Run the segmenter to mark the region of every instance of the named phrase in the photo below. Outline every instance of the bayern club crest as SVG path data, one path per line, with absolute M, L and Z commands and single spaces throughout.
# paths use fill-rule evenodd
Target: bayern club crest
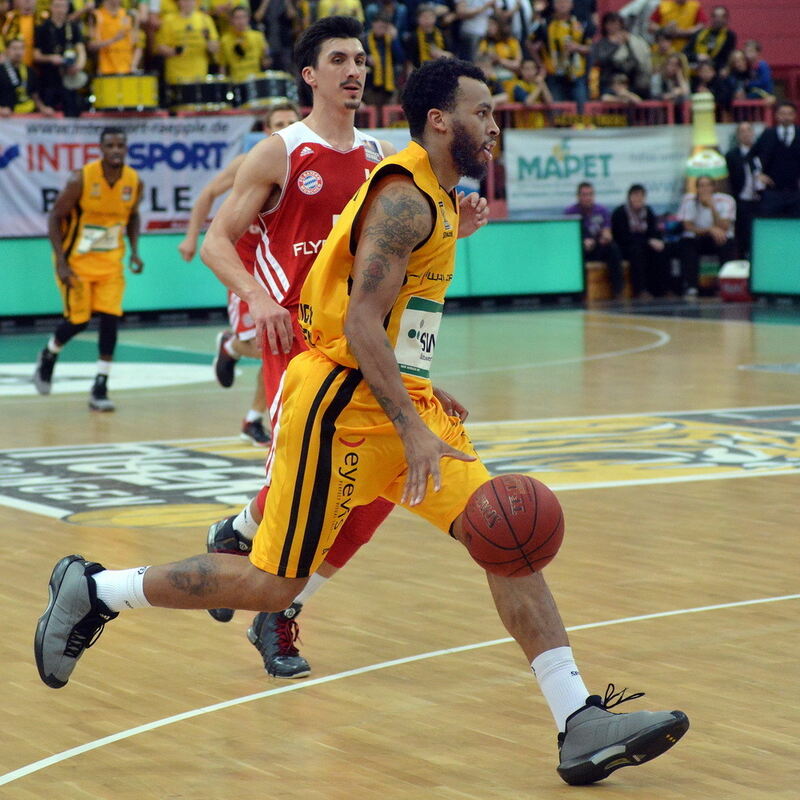
M 314 195 L 320 192 L 323 187 L 323 178 L 319 173 L 313 170 L 306 170 L 299 175 L 297 183 L 299 190 L 306 195 Z

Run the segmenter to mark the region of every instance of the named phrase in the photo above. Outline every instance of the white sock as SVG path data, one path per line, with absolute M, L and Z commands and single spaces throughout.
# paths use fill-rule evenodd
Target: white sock
M 298 594 L 294 600 L 295 603 L 303 604 L 330 579 L 317 573 L 313 573 L 303 590 Z
M 251 409 L 247 413 L 244 421 L 248 423 L 252 422 L 259 421 L 263 418 L 263 412 Z
M 589 693 L 583 681 L 573 656 L 571 647 L 563 646 L 543 652 L 532 661 L 531 666 L 540 686 L 543 695 L 549 706 L 559 732 L 564 732 L 567 717 L 575 711 L 585 705 Z
M 239 360 L 240 356 L 233 347 L 234 337 L 230 337 L 224 342 L 223 348 L 228 355 L 235 360 Z
M 233 527 L 242 537 L 248 541 L 252 541 L 260 525 L 253 519 L 249 504 L 238 514 L 232 523 Z
M 121 570 L 106 570 L 99 572 L 92 576 L 95 583 L 97 597 L 112 611 L 120 611 L 128 609 L 148 607 L 151 605 L 145 597 L 143 586 L 144 574 L 149 567 L 143 567 Z
M 49 340 L 47 344 L 47 348 L 51 353 L 56 354 L 60 353 L 63 348 L 56 340 L 54 335 L 52 335 Z
M 98 360 L 96 370 L 97 368 L 97 374 L 109 376 L 110 372 L 111 366 L 111 361 L 102 360 Z

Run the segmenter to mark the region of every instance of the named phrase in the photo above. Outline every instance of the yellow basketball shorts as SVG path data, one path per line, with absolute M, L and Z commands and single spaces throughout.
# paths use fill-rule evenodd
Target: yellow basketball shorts
M 75 270 L 71 286 L 67 286 L 57 278 L 57 282 L 62 296 L 65 319 L 74 324 L 81 324 L 89 321 L 93 313 L 104 313 L 115 316 L 122 316 L 122 301 L 125 285 L 123 270 L 121 266 L 118 271 L 97 275 L 84 274 Z
M 403 493 L 406 471 L 404 449 L 396 430 L 374 398 L 360 372 L 336 364 L 314 349 L 296 356 L 287 368 L 271 483 L 263 519 L 253 542 L 250 560 L 257 568 L 283 577 L 308 577 L 320 566 L 352 508 L 367 504 L 380 495 L 398 505 Z M 423 502 L 409 509 L 446 533 L 474 491 L 491 477 L 480 460 L 466 462 L 446 457 L 440 461 L 442 488 L 435 493 L 430 482 Z M 475 455 L 474 448 L 459 419 L 446 415 L 430 389 L 413 398 L 416 409 L 430 429 L 457 450 Z

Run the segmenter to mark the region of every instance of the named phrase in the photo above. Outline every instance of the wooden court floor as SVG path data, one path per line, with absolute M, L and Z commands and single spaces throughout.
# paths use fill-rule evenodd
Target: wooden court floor
M 111 385 L 118 412 L 93 416 L 85 406 L 95 340 L 86 333 L 57 367 L 65 381 L 51 397 L 31 396 L 24 380 L 45 334 L 0 335 L 0 518 L 4 578 L 0 583 L 3 730 L 0 736 L 0 797 L 16 800 L 85 799 L 465 800 L 590 797 L 612 800 L 796 800 L 800 795 L 800 646 L 797 639 L 800 614 L 800 315 L 792 311 L 692 318 L 649 310 L 540 310 L 446 315 L 440 337 L 434 379 L 469 406 L 472 437 L 493 471 L 530 471 L 555 488 L 566 512 L 567 534 L 560 556 L 546 569 L 588 686 L 601 695 L 609 681 L 647 695 L 618 710 L 680 708 L 691 717 L 692 729 L 674 749 L 649 765 L 617 772 L 596 788 L 569 788 L 556 776 L 556 731 L 527 664 L 496 618 L 482 573 L 456 544 L 399 508 L 351 564 L 312 599 L 303 610 L 301 651 L 312 665 L 311 677 L 294 683 L 268 678 L 245 634 L 250 617 L 242 613 L 223 626 L 201 612 L 131 611 L 112 623 L 81 662 L 67 688 L 55 691 L 41 685 L 31 656 L 34 626 L 47 601 L 47 579 L 55 559 L 76 551 L 114 568 L 171 560 L 202 551 L 206 527 L 258 486 L 262 453 L 236 439 L 256 370 L 244 364 L 233 390 L 220 390 L 210 378 L 213 327 L 125 328 Z

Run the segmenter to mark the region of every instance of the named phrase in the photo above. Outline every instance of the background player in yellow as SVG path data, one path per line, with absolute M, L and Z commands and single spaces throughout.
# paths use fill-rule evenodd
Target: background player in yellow
M 244 81 L 248 76 L 256 74 L 268 68 L 271 62 L 267 43 L 263 33 L 250 27 L 250 9 L 239 5 L 230 12 L 230 27 L 220 38 L 220 61 L 226 73 L 234 83 Z
M 284 609 L 315 570 L 347 512 L 347 507 L 380 495 L 401 503 L 466 545 L 463 517 L 473 491 L 489 479 L 458 418 L 448 416 L 433 395 L 428 373 L 441 306 L 455 259 L 458 207 L 455 188 L 460 176 L 481 177 L 500 134 L 492 115 L 491 94 L 479 69 L 471 63 L 448 59 L 427 63 L 410 75 L 403 104 L 413 143 L 381 162 L 342 213 L 305 282 L 299 314 L 311 348 L 292 359 L 286 373 L 285 396 L 270 493 L 249 561 L 233 554 L 209 553 L 171 564 L 112 571 L 75 554 L 59 560 L 50 578 L 50 601 L 37 627 L 34 650 L 41 679 L 52 688 L 64 687 L 85 647 L 122 609 L 142 607 L 197 608 L 220 607 L 266 610 Z M 587 693 L 556 605 L 541 572 L 512 577 L 486 574 L 498 614 L 529 660 L 559 731 L 559 775 L 569 783 L 592 783 L 618 768 L 648 761 L 666 751 L 689 727 L 682 711 L 612 713 L 607 709 L 628 698 L 609 687 L 604 698 Z
M 64 302 L 64 319 L 58 326 L 39 356 L 33 378 L 37 391 L 41 394 L 50 394 L 54 367 L 59 353 L 72 338 L 86 328 L 92 316 L 99 317 L 99 329 L 97 373 L 90 394 L 89 407 L 98 411 L 114 411 L 114 405 L 108 397 L 107 383 L 116 343 L 124 289 L 124 232 L 130 241 L 130 270 L 140 274 L 144 265 L 138 253 L 140 222 L 138 209 L 143 193 L 143 184 L 136 171 L 124 163 L 127 150 L 127 136 L 121 128 L 107 127 L 100 134 L 101 158 L 72 173 L 63 191 L 59 194 L 48 220 L 49 237 L 53 248 L 57 280 Z

